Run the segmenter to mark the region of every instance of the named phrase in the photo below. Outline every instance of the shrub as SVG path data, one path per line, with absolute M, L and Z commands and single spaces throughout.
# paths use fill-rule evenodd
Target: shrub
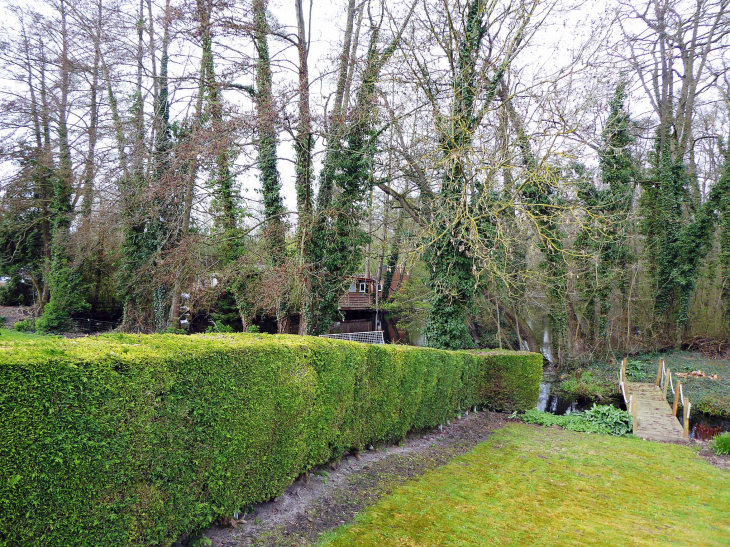
M 629 413 L 611 405 L 599 405 L 593 404 L 591 409 L 581 414 L 582 418 L 596 425 L 600 432 L 619 436 L 628 434 L 632 432 L 632 418 Z
M 636 360 L 627 360 L 626 370 L 626 374 L 629 380 L 635 382 L 641 382 L 646 381 L 647 375 L 645 370 L 646 366 L 643 362 Z
M 212 326 L 208 326 L 205 332 L 208 334 L 219 333 L 234 333 L 234 328 L 219 321 Z
M 22 320 L 15 323 L 13 327 L 15 331 L 22 332 L 27 332 L 33 330 L 33 324 L 32 320 L 28 319 L 26 320 Z
M 78 339 L 41 339 L 0 345 L 0 546 L 93 546 L 166 545 L 248 505 L 278 496 L 300 473 L 342 455 L 346 450 L 403 438 L 408 431 L 436 427 L 464 408 L 480 405 L 520 411 L 536 405 L 542 366 L 540 354 L 497 352 L 479 355 L 400 346 L 367 345 L 309 337 L 257 335 L 107 335 Z
M 526 412 L 522 418 L 524 422 L 545 426 L 556 425 L 568 430 L 584 432 L 600 433 L 619 436 L 629 434 L 632 430 L 632 419 L 630 414 L 610 405 L 595 405 L 586 412 L 578 412 L 573 414 L 560 416 L 532 409 Z
M 730 432 L 726 432 L 721 434 L 714 437 L 711 444 L 713 449 L 716 454 L 721 455 L 730 455 Z

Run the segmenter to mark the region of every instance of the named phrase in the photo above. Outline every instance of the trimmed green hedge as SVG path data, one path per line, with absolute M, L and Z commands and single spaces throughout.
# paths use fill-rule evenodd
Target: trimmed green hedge
M 206 527 L 217 518 L 279 494 L 304 471 L 342 455 L 346 450 L 403 438 L 408 431 L 436 427 L 461 410 L 478 404 L 505 410 L 525 410 L 536 405 L 543 358 L 537 354 L 500 352 L 475 354 L 396 346 L 365 345 L 310 337 L 251 335 L 161 336 L 110 335 L 73 340 L 47 339 L 0 343 L 0 546 L 84 546 L 169 545 L 173 539 Z

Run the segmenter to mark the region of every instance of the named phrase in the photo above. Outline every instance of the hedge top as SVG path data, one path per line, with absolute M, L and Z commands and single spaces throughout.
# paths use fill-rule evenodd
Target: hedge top
M 167 334 L 157 335 L 115 333 L 71 339 L 51 336 L 34 339 L 16 340 L 0 339 L 0 365 L 34 362 L 45 359 L 52 360 L 62 358 L 88 363 L 95 363 L 112 360 L 118 362 L 150 361 L 156 358 L 168 358 L 183 351 L 199 353 L 206 351 L 219 351 L 225 348 L 236 349 L 254 348 L 274 343 L 292 349 L 322 348 L 343 346 L 362 347 L 360 343 L 317 337 L 281 334 L 273 335 L 262 333 L 209 334 L 183 335 Z M 404 352 L 423 351 L 453 354 L 459 352 L 402 345 L 383 345 L 386 351 Z M 467 352 L 476 355 L 501 356 L 529 356 L 530 352 L 502 350 L 483 350 L 476 352 Z

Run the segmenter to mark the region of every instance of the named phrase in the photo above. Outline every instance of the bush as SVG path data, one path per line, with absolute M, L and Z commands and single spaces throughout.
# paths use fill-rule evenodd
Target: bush
M 586 412 L 578 412 L 573 414 L 560 416 L 532 409 L 526 412 L 522 418 L 524 422 L 545 426 L 557 425 L 567 430 L 583 432 L 600 433 L 619 436 L 629 434 L 632 430 L 632 418 L 630 414 L 610 405 L 595 405 Z
M 13 327 L 15 331 L 20 332 L 27 332 L 33 330 L 33 321 L 29 319 L 25 320 L 22 320 L 15 323 Z
M 711 444 L 712 448 L 716 454 L 721 455 L 730 455 L 730 432 L 726 432 L 721 434 L 714 437 Z
M 402 439 L 408 431 L 437 427 L 462 409 L 482 404 L 502 409 L 523 410 L 536 404 L 543 360 L 539 354 L 498 352 L 479 355 L 400 346 L 367 345 L 309 337 L 253 335 L 142 336 L 112 334 L 73 340 L 46 339 L 0 344 L 0 484 L 0 546 L 87 546 L 170 545 L 172 540 L 210 525 L 215 519 L 280 494 L 302 472 L 342 455 L 347 450 Z
M 212 326 L 208 326 L 205 332 L 208 334 L 219 333 L 234 333 L 234 328 L 219 321 Z

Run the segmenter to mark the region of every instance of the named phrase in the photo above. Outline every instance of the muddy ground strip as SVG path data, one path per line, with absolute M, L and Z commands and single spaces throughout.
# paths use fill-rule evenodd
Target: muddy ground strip
M 256 546 L 265 547 L 302 546 L 315 544 L 322 533 L 352 521 L 354 517 L 407 480 L 415 478 L 427 471 L 445 464 L 455 457 L 465 453 L 489 437 L 491 433 L 513 420 L 506 414 L 483 411 L 466 415 L 450 424 L 431 432 L 410 436 L 398 445 L 371 447 L 357 455 L 347 454 L 336 467 L 324 466 L 314 469 L 307 477 L 301 477 L 277 499 L 251 507 L 248 512 L 220 526 L 215 526 L 204 532 L 213 547 L 233 547 Z M 709 464 L 730 471 L 730 457 L 713 455 L 706 443 L 689 442 L 700 445 L 699 453 Z
M 422 475 L 426 471 L 443 465 L 455 457 L 465 453 L 489 437 L 490 433 L 511 421 L 506 414 L 484 411 L 465 415 L 440 429 L 423 434 L 410 436 L 398 445 L 373 447 L 358 454 L 344 456 L 335 469 L 330 466 L 318 467 L 310 473 L 308 483 L 303 476 L 287 489 L 283 495 L 272 501 L 257 505 L 226 526 L 216 526 L 208 530 L 204 535 L 212 541 L 212 547 L 275 546 L 298 546 L 314 544 L 322 533 L 350 521 L 358 514 L 405 481 Z

